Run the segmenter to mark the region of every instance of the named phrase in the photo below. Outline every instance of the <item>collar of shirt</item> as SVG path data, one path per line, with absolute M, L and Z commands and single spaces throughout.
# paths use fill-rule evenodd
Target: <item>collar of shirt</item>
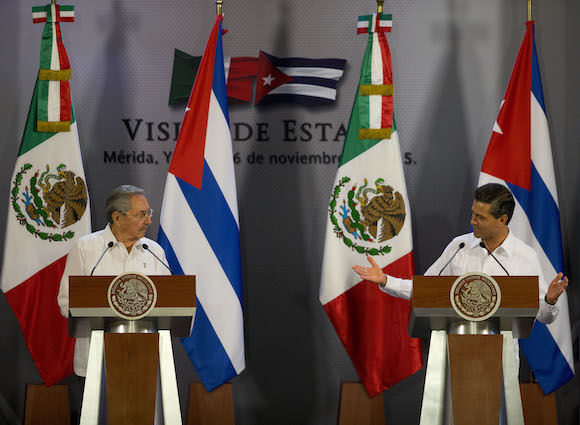
M 511 257 L 515 248 L 515 241 L 514 237 L 510 231 L 508 235 L 501 245 L 496 248 L 492 253 L 496 256 Z M 487 251 L 480 247 L 481 239 L 474 237 L 470 245 L 470 249 L 475 249 L 479 248 L 487 255 Z
M 115 236 L 110 227 L 110 223 L 109 222 L 104 230 L 103 236 L 105 239 L 105 243 L 107 244 L 111 241 L 113 241 L 116 246 L 118 244 L 121 245 L 124 247 L 123 243 L 118 241 Z M 135 249 L 135 247 L 139 247 L 140 249 L 144 249 L 140 246 L 143 244 L 142 239 L 138 239 L 133 246 Z

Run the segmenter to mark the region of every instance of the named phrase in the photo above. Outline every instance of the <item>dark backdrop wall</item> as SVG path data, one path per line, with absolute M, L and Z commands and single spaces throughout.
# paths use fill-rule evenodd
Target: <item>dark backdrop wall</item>
M 373 0 L 322 3 L 303 0 L 225 1 L 224 50 L 227 56 L 258 56 L 260 49 L 279 57 L 342 58 L 348 62 L 335 105 L 316 108 L 285 104 L 265 108 L 244 104 L 230 107 L 234 149 L 242 161 L 236 166 L 242 242 L 247 370 L 233 381 L 237 424 L 329 425 L 337 422 L 340 381 L 358 379 L 352 365 L 317 299 L 328 201 L 337 164 L 271 164 L 270 156 L 301 154 L 340 155 L 343 139 L 337 130 L 348 122 L 367 37 L 355 35 L 357 16 L 377 11 Z M 525 29 L 526 0 L 386 0 L 385 11 L 394 15 L 394 30 L 388 36 L 394 64 L 395 108 L 402 152 L 408 152 L 413 161 L 404 167 L 412 206 L 416 271 L 422 274 L 453 236 L 467 231 L 472 195 L 490 135 Z M 173 131 L 167 138 L 158 126 L 171 128 L 182 119 L 183 107 L 168 107 L 174 47 L 201 56 L 214 19 L 215 7 L 212 1 L 186 0 L 74 0 L 76 22 L 61 25 L 73 72 L 71 85 L 91 202 L 94 231 L 104 227 L 103 203 L 110 189 L 129 182 L 146 188 L 151 205 L 159 212 L 168 165 L 165 157 L 176 145 Z M 559 190 L 566 268 L 571 281 L 569 291 L 575 358 L 578 363 L 580 252 L 579 197 L 580 119 L 580 60 L 577 52 L 579 4 L 577 0 L 534 0 L 536 35 Z M 31 0 L 3 0 L 0 4 L 1 28 L 0 96 L 0 192 L 6 197 L 0 204 L 0 220 L 9 219 L 9 184 L 36 76 L 42 25 L 32 25 L 31 8 L 44 3 Z M 23 418 L 25 383 L 40 381 L 5 298 L 0 294 L 0 423 L 18 424 Z M 387 418 L 390 424 L 417 424 L 424 380 L 423 370 L 385 392 Z M 559 424 L 579 424 L 577 378 L 558 391 Z M 175 353 L 182 405 L 186 403 L 189 382 L 197 376 L 179 344 Z M 111 162 L 112 153 L 150 153 L 158 161 L 153 164 Z M 247 160 L 259 155 L 267 159 L 260 165 Z M 158 214 L 148 236 L 156 238 Z

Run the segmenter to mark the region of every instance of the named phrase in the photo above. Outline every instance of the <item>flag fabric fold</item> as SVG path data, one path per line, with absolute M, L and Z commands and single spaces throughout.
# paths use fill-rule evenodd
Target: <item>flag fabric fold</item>
M 43 126 L 45 119 L 40 117 L 39 105 L 43 100 L 47 86 L 54 82 L 41 79 L 40 72 L 34 90 L 11 185 L 9 212 L 6 223 L 6 234 L 3 255 L 1 288 L 20 325 L 29 351 L 45 384 L 49 386 L 58 382 L 73 372 L 74 340 L 68 335 L 68 320 L 60 315 L 57 297 L 67 255 L 73 241 L 90 232 L 90 208 L 79 144 L 75 117 L 71 102 L 67 126 L 62 132 L 48 132 Z M 60 13 L 55 14 L 55 4 L 33 9 L 34 22 L 46 22 L 44 34 L 55 29 L 56 16 L 61 16 L 60 21 L 72 21 L 72 6 L 60 6 Z M 41 45 L 41 69 L 48 65 L 42 59 L 50 55 L 54 48 L 43 41 Z M 66 57 L 59 27 L 58 31 L 60 58 Z
M 38 76 L 37 119 L 37 126 L 36 131 L 49 132 L 69 131 L 71 119 L 71 112 L 72 108 L 69 81 L 71 77 L 70 63 L 64 46 L 61 33 L 60 22 L 74 22 L 74 6 L 68 5 L 49 4 L 45 6 L 33 7 L 33 23 L 45 22 L 41 43 L 40 67 Z
M 251 101 L 253 90 L 252 84 L 257 72 L 258 59 L 254 57 L 225 57 L 224 62 L 225 72 L 226 78 L 227 96 L 230 102 L 246 103 Z M 202 56 L 192 56 L 178 49 L 175 49 L 171 84 L 170 89 L 169 105 L 174 105 L 187 102 L 189 98 L 201 60 Z
M 516 201 L 516 206 L 509 229 L 519 238 L 535 249 L 538 254 L 544 275 L 549 282 L 560 272 L 564 271 L 558 200 L 551 146 L 534 36 L 534 22 L 526 22 L 527 29 L 506 91 L 483 163 L 478 185 L 494 182 L 506 185 L 512 192 Z M 556 320 L 548 325 L 536 321 L 529 338 L 520 340 L 520 346 L 533 372 L 545 394 L 550 393 L 564 384 L 574 376 L 574 367 L 567 294 L 563 293 L 559 298 L 560 312 Z
M 229 122 L 222 43 L 222 18 L 218 16 L 206 47 L 189 100 L 167 177 L 160 222 L 158 241 L 165 250 L 170 265 L 175 273 L 196 275 L 197 310 L 190 337 L 181 340 L 206 390 L 210 391 L 239 374 L 245 367 L 243 324 L 241 268 L 238 211 L 231 137 Z
M 392 95 L 392 65 L 384 29 L 372 26 L 368 31 L 368 41 L 361 69 L 359 84 L 329 205 L 320 291 L 320 300 L 351 359 L 368 394 L 372 397 L 422 368 L 421 345 L 420 340 L 410 338 L 407 331 L 410 309 L 409 301 L 393 297 L 381 291 L 376 284 L 361 280 L 351 269 L 351 265 L 366 263 L 366 255 L 372 256 L 385 272 L 396 277 L 411 278 L 414 271 L 410 210 L 402 164 L 397 131 L 393 120 Z
M 256 85 L 255 105 L 273 102 L 291 102 L 311 106 L 331 103 L 335 101 L 337 93 L 337 85 L 343 74 L 346 60 L 338 59 L 279 58 L 261 51 L 259 56 Z

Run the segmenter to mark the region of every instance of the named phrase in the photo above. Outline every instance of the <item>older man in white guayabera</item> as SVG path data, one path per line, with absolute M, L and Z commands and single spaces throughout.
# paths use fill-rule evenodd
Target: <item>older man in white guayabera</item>
M 154 241 L 145 237 L 146 232 L 151 222 L 152 211 L 142 189 L 129 185 L 124 185 L 115 189 L 107 199 L 105 208 L 108 224 L 105 229 L 93 233 L 80 238 L 72 248 L 68 256 L 58 295 L 58 302 L 63 316 L 68 317 L 69 295 L 69 276 L 80 275 L 117 275 L 127 272 L 138 272 L 148 275 L 168 275 L 171 271 L 166 267 L 167 262 L 163 248 Z M 75 345 L 74 362 L 74 371 L 77 376 L 86 376 L 87 363 L 89 346 L 89 338 L 78 338 Z

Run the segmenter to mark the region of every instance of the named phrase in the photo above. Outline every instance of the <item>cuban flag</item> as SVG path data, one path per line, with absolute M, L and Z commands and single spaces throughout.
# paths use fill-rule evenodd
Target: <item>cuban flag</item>
M 333 103 L 336 99 L 338 82 L 343 76 L 346 59 L 277 58 L 260 50 L 256 83 L 255 105 L 276 102 L 289 102 L 312 106 Z
M 516 202 L 516 208 L 509 226 L 516 236 L 535 249 L 539 257 L 545 278 L 550 282 L 558 273 L 564 271 L 558 200 L 549 133 L 534 37 L 534 22 L 530 21 L 526 23 L 527 30 L 517 58 L 483 163 L 478 185 L 492 182 L 504 184 L 513 192 Z M 573 355 L 567 295 L 563 293 L 559 298 L 560 312 L 556 320 L 548 326 L 536 321 L 529 338 L 520 340 L 521 348 L 545 394 L 550 393 L 574 377 Z
M 222 16 L 217 16 L 190 97 L 167 177 L 158 236 L 158 241 L 165 250 L 170 266 L 176 274 L 196 274 L 197 309 L 190 337 L 181 340 L 206 389 L 210 391 L 231 379 L 245 369 L 242 300 L 242 290 L 238 212 L 231 135 L 230 131 L 222 46 Z

